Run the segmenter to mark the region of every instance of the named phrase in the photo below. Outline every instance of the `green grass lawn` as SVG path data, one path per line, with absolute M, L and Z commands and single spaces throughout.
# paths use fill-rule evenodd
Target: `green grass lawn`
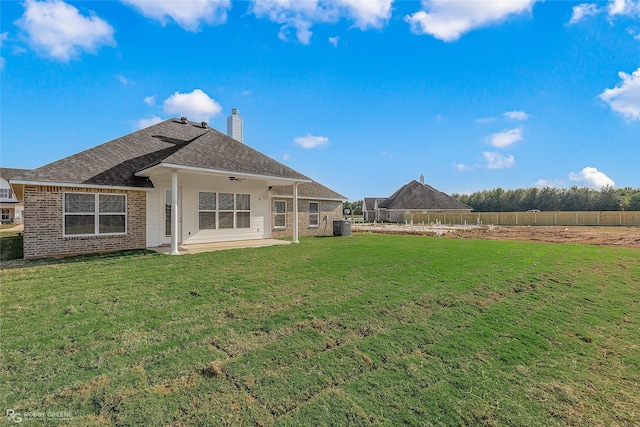
M 51 261 L 4 263 L 0 276 L 1 337 L 0 406 L 22 413 L 43 412 L 38 422 L 54 425 L 280 425 L 459 425 L 532 426 L 573 425 L 631 426 L 640 424 L 640 250 L 579 245 L 358 234 L 341 238 L 306 238 L 301 244 L 178 256 L 141 252 Z M 61 422 L 59 413 L 70 419 Z

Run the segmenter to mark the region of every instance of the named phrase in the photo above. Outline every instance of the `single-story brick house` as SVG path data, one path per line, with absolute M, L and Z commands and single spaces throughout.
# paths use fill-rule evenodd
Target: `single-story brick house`
M 363 205 L 363 214 L 365 221 L 373 221 L 404 222 L 409 220 L 415 214 L 420 214 L 450 212 L 470 212 L 472 208 L 460 201 L 424 183 L 424 177 L 422 174 L 419 181 L 413 180 L 399 189 L 388 198 L 365 198 Z
M 282 237 L 290 237 L 296 243 L 299 236 L 331 234 L 333 230 L 325 225 L 342 218 L 342 207 L 345 197 L 244 144 L 229 130 L 231 137 L 209 127 L 205 122 L 197 123 L 183 118 L 170 119 L 27 172 L 9 181 L 13 187 L 22 187 L 24 192 L 24 259 L 62 256 L 170 245 L 172 254 L 178 254 L 180 244 L 189 244 Z M 236 117 L 230 117 L 227 127 L 233 127 Z

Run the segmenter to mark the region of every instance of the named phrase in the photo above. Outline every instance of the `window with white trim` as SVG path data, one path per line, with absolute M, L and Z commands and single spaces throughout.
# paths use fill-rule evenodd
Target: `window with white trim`
M 286 201 L 274 200 L 274 228 L 286 228 Z
M 319 225 L 319 203 L 317 202 L 309 202 L 309 226 L 312 227 L 318 227 Z
M 64 193 L 63 224 L 63 232 L 65 236 L 86 235 L 104 235 L 125 234 L 127 221 L 126 206 L 126 195 L 122 194 L 78 193 Z
M 234 193 L 219 193 L 219 229 L 234 229 Z
M 10 199 L 13 197 L 11 189 L 7 188 L 0 188 L 0 198 L 3 198 Z
M 209 192 L 199 192 L 199 230 L 216 229 L 233 229 L 250 228 L 251 222 L 251 211 L 250 194 L 221 193 Z
M 250 221 L 251 217 L 250 208 L 250 194 L 236 194 L 236 213 L 235 211 L 236 219 L 236 228 L 250 228 Z
M 216 229 L 216 192 L 199 192 L 199 230 Z

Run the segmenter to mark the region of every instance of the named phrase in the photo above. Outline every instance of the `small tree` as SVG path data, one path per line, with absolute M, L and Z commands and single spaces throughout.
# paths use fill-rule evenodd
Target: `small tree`
M 354 215 L 362 215 L 362 212 L 363 200 L 358 200 L 354 202 L 344 202 L 344 208 L 351 209 L 351 214 Z
M 640 192 L 637 192 L 628 196 L 627 196 L 623 202 L 623 206 L 624 210 L 631 211 L 640 211 Z

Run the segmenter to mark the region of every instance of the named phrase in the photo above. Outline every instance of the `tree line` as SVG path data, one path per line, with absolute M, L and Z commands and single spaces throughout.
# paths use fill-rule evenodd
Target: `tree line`
M 629 187 L 617 189 L 610 187 L 604 187 L 600 191 L 582 187 L 573 186 L 569 188 L 534 188 L 507 190 L 501 188 L 479 191 L 468 195 L 462 194 L 452 194 L 453 197 L 468 205 L 478 212 L 519 212 L 531 210 L 550 211 L 640 211 L 640 188 L 633 188 Z

